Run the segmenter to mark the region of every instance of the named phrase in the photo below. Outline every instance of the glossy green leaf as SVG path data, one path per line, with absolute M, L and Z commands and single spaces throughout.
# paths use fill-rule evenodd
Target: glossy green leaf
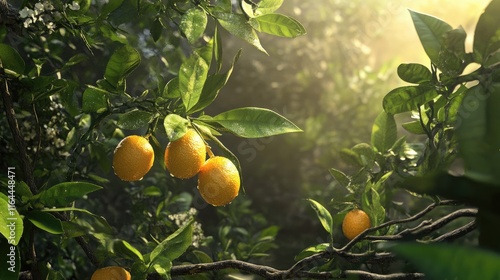
M 117 122 L 117 126 L 122 129 L 130 130 L 134 130 L 145 127 L 152 121 L 154 116 L 153 113 L 145 111 L 139 110 L 133 110 L 126 113 L 120 115 Z
M 47 207 L 60 207 L 65 206 L 74 201 L 82 198 L 86 195 L 92 192 L 102 189 L 102 187 L 90 183 L 84 182 L 64 182 L 55 185 L 47 189 L 42 191 L 37 195 L 38 201 Z
M 96 112 L 100 113 L 108 109 L 108 92 L 105 91 L 93 86 L 89 86 L 83 93 L 82 98 L 82 111 L 88 113 L 92 112 Z
M 397 88 L 391 91 L 384 97 L 383 102 L 383 107 L 386 112 L 390 114 L 395 114 L 417 110 L 419 106 L 425 104 L 433 99 L 438 96 L 438 93 L 432 88 L 423 84 L 418 86 L 406 86 Z
M 425 51 L 432 62 L 438 65 L 440 52 L 443 48 L 444 37 L 447 32 L 453 29 L 450 25 L 443 21 L 435 17 L 413 11 L 410 11 L 411 16 L 418 35 L 421 42 L 423 46 Z
M 422 126 L 420 120 L 416 120 L 414 121 L 403 123 L 401 125 L 405 130 L 414 134 L 426 134 L 426 132 Z
M 284 1 L 285 0 L 262 0 L 258 3 L 257 7 L 254 12 L 255 16 L 260 16 L 273 13 L 281 7 Z
M 429 69 L 423 65 L 416 63 L 409 63 L 407 64 L 400 64 L 397 69 L 398 76 L 404 81 L 411 83 L 418 84 L 432 80 L 432 75 Z
M 124 45 L 116 50 L 111 57 L 107 64 L 105 71 L 104 77 L 112 86 L 117 87 L 121 85 L 126 77 L 139 65 L 141 61 L 141 57 L 139 52 L 135 49 L 130 46 Z
M 182 137 L 187 132 L 188 120 L 178 115 L 174 114 L 170 114 L 165 117 L 164 122 L 164 126 L 166 133 L 167 136 L 171 142 L 176 140 Z
M 137 260 L 144 261 L 143 255 L 133 246 L 131 244 L 124 240 L 117 240 L 113 242 L 113 252 L 118 256 L 129 259 L 133 260 Z
M 452 30 L 451 30 L 444 35 L 444 43 L 446 50 L 456 55 L 457 57 L 462 58 L 464 57 L 466 53 L 465 46 L 467 35 L 465 30 L 461 26 L 457 28 Z
M 497 51 L 500 46 L 500 37 L 498 33 L 500 29 L 500 17 L 498 16 L 500 12 L 500 0 L 493 0 L 486 8 L 484 12 L 480 17 L 477 23 L 474 33 L 473 49 L 474 53 L 475 61 L 485 66 L 490 65 L 495 62 L 492 58 L 493 53 Z
M 0 232 L 7 240 L 10 245 L 16 246 L 21 238 L 24 230 L 23 221 L 16 208 L 15 192 L 13 192 L 9 187 L 8 192 L 8 196 L 0 192 Z
M 331 215 L 329 211 L 322 205 L 318 202 L 312 199 L 307 199 L 311 204 L 311 206 L 315 211 L 321 223 L 324 228 L 329 234 L 333 234 L 333 220 Z
M 340 185 L 346 188 L 350 185 L 351 180 L 346 174 L 341 171 L 334 168 L 330 168 L 329 171 L 331 175 L 335 178 Z
M 298 132 L 303 131 L 286 118 L 271 110 L 262 108 L 252 107 L 245 107 L 224 112 L 212 118 L 210 121 L 216 122 L 234 134 L 241 137 L 248 138 L 254 138 L 265 137 L 287 133 Z
M 200 8 L 195 7 L 188 10 L 181 18 L 179 26 L 180 29 L 184 34 L 190 43 L 193 44 L 202 36 L 205 30 L 208 20 L 206 12 Z
M 209 75 L 206 80 L 200 97 L 197 103 L 188 113 L 192 113 L 203 110 L 208 106 L 216 99 L 219 92 L 226 84 L 240 55 L 242 51 L 239 51 L 234 58 L 231 66 L 227 72 L 223 74 L 219 74 Z
M 376 155 L 374 150 L 372 146 L 366 143 L 359 143 L 354 146 L 351 150 L 356 154 L 358 161 L 360 165 L 365 167 L 370 168 L 373 166 L 375 159 Z
M 194 53 L 181 65 L 179 73 L 179 88 L 184 106 L 187 112 L 194 107 L 199 100 L 201 94 L 208 74 L 209 66 L 203 57 L 198 54 Z
M 51 214 L 46 212 L 35 210 L 27 212 L 26 217 L 32 224 L 41 229 L 52 234 L 60 234 L 64 233 L 63 227 L 61 221 L 55 217 Z
M 303 35 L 307 32 L 300 22 L 291 17 L 279 14 L 268 14 L 250 19 L 250 23 L 257 31 L 266 33 L 277 36 L 283 37 L 294 38 L 298 36 Z
M 8 45 L 4 44 L 0 44 L 0 66 L 5 69 L 8 69 L 18 74 L 23 74 L 23 73 L 25 69 L 25 63 L 21 56 L 20 55 L 15 49 Z
M 214 38 L 211 38 L 211 39 L 207 41 L 203 47 L 198 48 L 194 50 L 206 63 L 209 69 L 211 67 L 212 57 L 213 59 L 214 45 Z
M 425 274 L 427 279 L 455 279 L 466 280 L 487 279 L 491 280 L 496 279 L 500 279 L 500 268 L 498 264 L 500 261 L 500 256 L 496 253 L 475 247 L 457 245 L 453 244 L 430 244 L 426 245 L 418 243 L 401 243 L 389 249 L 412 263 L 417 269 Z
M 231 34 L 240 38 L 255 47 L 262 52 L 267 53 L 265 49 L 262 46 L 259 38 L 253 27 L 248 22 L 244 15 L 240 14 L 226 13 L 216 13 L 215 16 L 222 27 L 227 30 Z
M 21 268 L 21 261 L 19 247 L 13 245 L 8 243 L 7 239 L 0 238 L 0 263 L 2 263 L 2 267 L 0 270 L 0 279 L 5 280 L 19 280 L 19 275 Z
M 176 259 L 182 255 L 192 243 L 193 227 L 193 219 L 192 219 L 177 230 L 156 246 L 150 254 L 150 263 L 155 263 L 157 258 L 162 257 L 172 261 Z
M 463 98 L 456 123 L 460 154 L 465 161 L 466 173 L 477 180 L 489 183 L 496 183 L 500 182 L 500 97 L 500 83 L 495 83 L 486 88 L 481 85 L 478 85 L 470 89 Z
M 299 254 L 295 256 L 295 261 L 299 261 L 307 257 L 326 251 L 330 246 L 330 244 L 328 243 L 323 243 L 308 247 L 302 250 Z
M 256 7 L 256 6 L 252 1 L 246 0 L 242 0 L 241 2 L 240 0 L 240 5 L 241 9 L 244 13 L 244 14 L 250 18 L 254 18 L 255 17 L 254 10 Z
M 389 114 L 384 111 L 382 111 L 377 117 L 372 127 L 371 142 L 372 146 L 380 152 L 383 153 L 389 150 L 395 142 L 397 138 L 397 128 L 395 120 L 393 115 Z
M 179 86 L 179 77 L 173 77 L 165 86 L 163 92 L 163 96 L 167 98 L 176 98 L 181 97 L 181 94 Z

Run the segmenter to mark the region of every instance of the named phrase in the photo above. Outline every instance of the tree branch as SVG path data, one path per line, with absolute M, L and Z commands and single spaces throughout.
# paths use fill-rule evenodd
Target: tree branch
M 6 115 L 8 123 L 19 153 L 20 158 L 21 168 L 24 174 L 24 179 L 33 194 L 39 193 L 35 184 L 32 165 L 29 157 L 27 153 L 26 144 L 20 132 L 19 126 L 17 120 L 15 116 L 15 112 L 12 101 L 12 97 L 9 88 L 8 80 L 4 77 L 1 81 L 0 89 L 3 100 Z M 0 66 L 0 70 L 2 70 L 1 65 Z
M 396 273 L 383 275 L 361 270 L 345 270 L 339 275 L 334 275 L 330 272 L 311 272 L 306 270 L 319 266 L 337 257 L 342 258 L 352 263 L 362 263 L 381 264 L 394 259 L 395 255 L 389 252 L 382 252 L 368 251 L 361 253 L 348 252 L 354 245 L 362 240 L 399 240 L 413 238 L 418 242 L 425 243 L 449 241 L 463 236 L 476 228 L 475 221 L 430 240 L 422 241 L 418 239 L 431 233 L 458 218 L 465 217 L 476 217 L 477 209 L 471 208 L 459 209 L 435 221 L 425 220 L 413 228 L 404 230 L 397 234 L 386 236 L 375 236 L 366 234 L 392 225 L 413 222 L 423 217 L 438 206 L 456 205 L 457 201 L 445 200 L 433 203 L 418 213 L 408 218 L 390 221 L 369 229 L 364 232 L 340 249 L 331 247 L 324 251 L 307 257 L 297 262 L 286 270 L 280 270 L 267 266 L 254 264 L 236 260 L 228 260 L 209 263 L 173 266 L 171 270 L 171 276 L 188 275 L 226 269 L 235 269 L 260 276 L 266 279 L 338 279 L 349 277 L 356 277 L 360 279 L 378 280 L 395 279 L 424 279 L 424 273 Z

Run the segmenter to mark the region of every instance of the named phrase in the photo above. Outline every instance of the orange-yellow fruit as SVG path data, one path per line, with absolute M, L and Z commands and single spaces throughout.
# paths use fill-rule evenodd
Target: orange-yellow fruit
M 198 176 L 198 190 L 205 201 L 210 204 L 216 206 L 223 206 L 229 203 L 238 195 L 240 187 L 240 177 L 237 169 L 233 162 L 226 158 L 218 155 L 207 160 L 200 169 Z
M 179 139 L 168 144 L 165 150 L 164 159 L 167 170 L 174 177 L 182 179 L 187 179 L 196 175 L 205 161 L 206 157 L 206 146 L 203 140 L 194 129 L 188 129 L 185 135 Z
M 136 181 L 142 179 L 145 174 L 151 169 L 154 161 L 154 152 L 152 147 L 146 138 L 136 135 L 126 136 L 115 148 L 113 159 L 113 168 L 115 173 L 121 180 L 128 181 Z
M 370 217 L 362 210 L 358 209 L 353 209 L 345 215 L 342 225 L 342 229 L 344 236 L 350 240 L 354 239 L 358 235 L 365 230 L 371 227 Z
M 129 272 L 125 269 L 121 267 L 117 266 L 108 266 L 110 267 L 106 267 L 98 269 L 94 272 L 91 278 L 91 280 L 131 280 L 131 276 Z

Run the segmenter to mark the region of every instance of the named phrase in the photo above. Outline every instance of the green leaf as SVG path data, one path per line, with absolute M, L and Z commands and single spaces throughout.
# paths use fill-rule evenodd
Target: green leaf
M 217 19 L 221 26 L 233 35 L 238 37 L 255 47 L 263 53 L 268 54 L 261 44 L 258 36 L 253 27 L 248 22 L 243 14 L 223 13 L 215 13 L 214 15 Z
M 379 152 L 383 153 L 389 150 L 395 142 L 397 138 L 397 128 L 395 120 L 393 115 L 389 114 L 384 111 L 382 111 L 377 117 L 372 127 L 371 142 L 372 146 Z
M 419 13 L 414 11 L 410 11 L 411 16 L 418 35 L 426 53 L 431 60 L 434 64 L 439 65 L 439 56 L 440 52 L 443 48 L 445 34 L 453 29 L 450 25 L 443 21 L 435 17 Z
M 117 126 L 122 129 L 133 130 L 134 130 L 145 127 L 146 126 L 153 120 L 154 115 L 151 113 L 146 111 L 138 110 L 133 110 L 126 113 L 120 115 L 117 122 Z
M 160 19 L 158 18 L 156 18 L 151 24 L 150 30 L 152 38 L 156 42 L 159 40 L 162 34 L 164 27 Z
M 439 95 L 434 88 L 426 85 L 420 85 L 418 86 L 406 86 L 397 88 L 391 91 L 384 97 L 383 102 L 383 107 L 386 112 L 390 114 L 395 114 L 417 110 L 419 106 L 424 104 L 432 100 Z
M 208 20 L 207 13 L 206 15 L 205 11 L 197 7 L 195 7 L 188 10 L 181 18 L 179 26 L 180 29 L 184 34 L 190 43 L 193 44 L 202 36 L 205 30 Z
M 164 122 L 164 126 L 167 136 L 171 142 L 176 140 L 182 137 L 187 132 L 188 120 L 178 115 L 174 114 L 170 114 L 165 117 Z
M 432 79 L 432 75 L 429 69 L 423 65 L 416 63 L 410 63 L 408 64 L 400 64 L 397 69 L 398 76 L 404 81 L 407 82 L 417 84 L 430 81 Z
M 187 112 L 195 106 L 199 99 L 205 82 L 207 78 L 209 67 L 207 63 L 201 56 L 196 53 L 194 53 L 181 65 L 179 73 L 179 88 L 181 95 L 182 100 Z
M 214 49 L 214 39 L 212 38 L 202 47 L 198 48 L 194 50 L 206 63 L 208 67 L 209 68 L 210 68 L 212 60 Z
M 428 279 L 456 279 L 465 280 L 488 279 L 500 279 L 500 269 L 498 265 L 500 261 L 500 256 L 492 251 L 488 251 L 475 247 L 450 244 L 432 244 L 424 245 L 420 243 L 401 243 L 390 249 L 392 251 L 409 261 L 420 271 L 424 273 Z
M 500 182 L 500 96 L 500 83 L 496 83 L 484 88 L 481 84 L 469 89 L 462 101 L 456 123 L 459 146 L 460 153 L 465 162 L 466 172 L 467 175 L 481 181 L 494 184 Z
M 32 210 L 26 214 L 26 218 L 37 227 L 43 230 L 52 234 L 60 234 L 64 233 L 61 221 L 55 217 L 51 214 L 46 212 L 36 210 Z
M 0 238 L 0 263 L 2 263 L 2 269 L 0 269 L 0 279 L 5 280 L 18 280 L 21 267 L 21 261 L 19 247 L 13 245 L 8 243 L 7 239 Z
M 217 64 L 216 73 L 217 73 L 221 70 L 223 61 L 222 54 L 223 53 L 222 46 L 222 41 L 218 25 L 215 25 L 214 36 L 214 57 Z M 241 54 L 241 51 L 242 50 L 238 51 L 238 57 L 240 52 Z
M 298 36 L 306 34 L 306 30 L 301 23 L 291 17 L 279 14 L 267 14 L 262 16 L 257 17 L 250 20 L 250 24 L 258 31 L 282 37 L 294 38 Z
M 128 45 L 124 45 L 116 50 L 111 57 L 107 64 L 105 71 L 104 77 L 112 86 L 117 87 L 123 84 L 124 79 L 140 64 L 141 60 L 140 54 L 137 50 L 132 47 Z
M 416 121 L 407 122 L 402 124 L 402 126 L 405 130 L 414 134 L 426 134 L 426 132 L 422 126 L 421 122 L 418 120 L 414 120 Z
M 188 113 L 192 113 L 203 110 L 208 106 L 216 99 L 219 92 L 227 83 L 235 65 L 241 53 L 241 49 L 236 55 L 233 60 L 232 64 L 228 71 L 224 74 L 219 74 L 209 75 L 206 80 L 199 100 L 197 103 Z
M 10 70 L 18 74 L 22 74 L 24 72 L 25 68 L 25 63 L 24 61 L 18 52 L 13 48 L 8 45 L 4 44 L 0 44 L 0 69 L 2 66 L 5 70 L 6 69 Z
M 370 168 L 374 165 L 375 158 L 376 156 L 375 151 L 374 151 L 372 146 L 366 143 L 359 143 L 354 146 L 351 150 L 356 154 L 358 161 L 360 165 L 365 167 Z
M 120 257 L 125 258 L 132 260 L 136 260 L 144 261 L 143 255 L 134 247 L 131 244 L 124 240 L 117 240 L 113 242 L 113 251 L 116 255 Z
M 307 199 L 311 204 L 312 207 L 315 211 L 322 225 L 327 232 L 331 235 L 333 232 L 333 220 L 331 215 L 329 211 L 322 205 L 318 202 L 312 199 Z
M 101 15 L 98 17 L 107 18 L 108 15 L 119 7 L 123 4 L 124 0 L 112 0 L 114 1 L 109 1 L 104 5 L 100 11 Z
M 247 16 L 250 18 L 254 18 L 255 17 L 254 10 L 255 5 L 253 2 L 246 0 L 241 0 L 240 3 L 241 9 L 245 14 Z
M 59 207 L 64 206 L 78 199 L 83 198 L 86 194 L 102 189 L 102 187 L 90 183 L 84 182 L 64 182 L 53 186 L 46 190 L 42 191 L 37 195 L 38 201 L 47 207 Z
M 261 0 L 258 4 L 256 9 L 255 10 L 254 15 L 256 16 L 260 16 L 273 13 L 281 7 L 284 1 L 285 0 Z
M 193 227 L 193 219 L 192 219 L 176 231 L 156 246 L 150 254 L 150 264 L 154 264 L 157 258 L 162 257 L 172 261 L 176 259 L 182 255 L 192 243 Z
M 173 78 L 165 85 L 163 92 L 163 96 L 167 98 L 176 98 L 181 97 L 181 94 L 179 86 L 179 78 L 178 76 Z
M 303 250 L 297 255 L 295 257 L 295 261 L 299 261 L 307 257 L 326 251 L 330 246 L 330 244 L 328 243 L 323 243 L 308 247 Z
M 93 86 L 88 86 L 83 93 L 82 98 L 82 111 L 88 113 L 92 112 L 96 112 L 100 113 L 108 109 L 108 92 Z
M 500 12 L 500 0 L 493 0 L 486 8 L 484 12 L 480 17 L 477 23 L 474 33 L 473 49 L 475 61 L 485 66 L 488 66 L 494 63 L 492 55 L 497 51 L 500 46 L 500 38 L 499 34 L 500 26 L 500 18 L 498 15 Z
M 15 190 L 9 187 L 8 192 L 8 196 L 0 192 L 0 232 L 7 240 L 9 244 L 14 246 L 18 245 L 23 233 L 24 228 L 23 224 L 23 220 L 16 209 Z
M 331 175 L 335 178 L 340 185 L 346 188 L 350 185 L 351 181 L 351 180 L 346 174 L 341 171 L 334 168 L 330 168 L 329 171 Z
M 303 131 L 286 118 L 271 110 L 262 108 L 252 107 L 245 107 L 224 112 L 212 118 L 210 121 L 216 122 L 234 134 L 241 137 L 248 138 L 257 138 L 295 132 L 299 132 Z

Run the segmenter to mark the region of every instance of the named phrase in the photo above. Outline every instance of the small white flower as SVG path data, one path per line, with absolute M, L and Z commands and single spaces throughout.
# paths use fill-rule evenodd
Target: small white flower
M 39 2 L 35 4 L 35 12 L 36 14 L 40 14 L 40 13 L 44 12 L 45 9 L 43 4 L 40 2 Z
M 68 6 L 71 10 L 75 11 L 80 9 L 80 6 L 78 2 L 74 1 L 70 4 L 68 4 Z
M 51 11 L 55 9 L 51 2 L 47 1 L 44 1 L 43 6 L 44 4 L 45 10 Z
M 24 7 L 23 9 L 19 11 L 19 16 L 22 18 L 32 17 L 34 15 L 34 11 L 27 7 Z
M 28 18 L 24 21 L 23 26 L 24 24 L 24 28 L 28 28 L 33 21 L 31 18 Z

